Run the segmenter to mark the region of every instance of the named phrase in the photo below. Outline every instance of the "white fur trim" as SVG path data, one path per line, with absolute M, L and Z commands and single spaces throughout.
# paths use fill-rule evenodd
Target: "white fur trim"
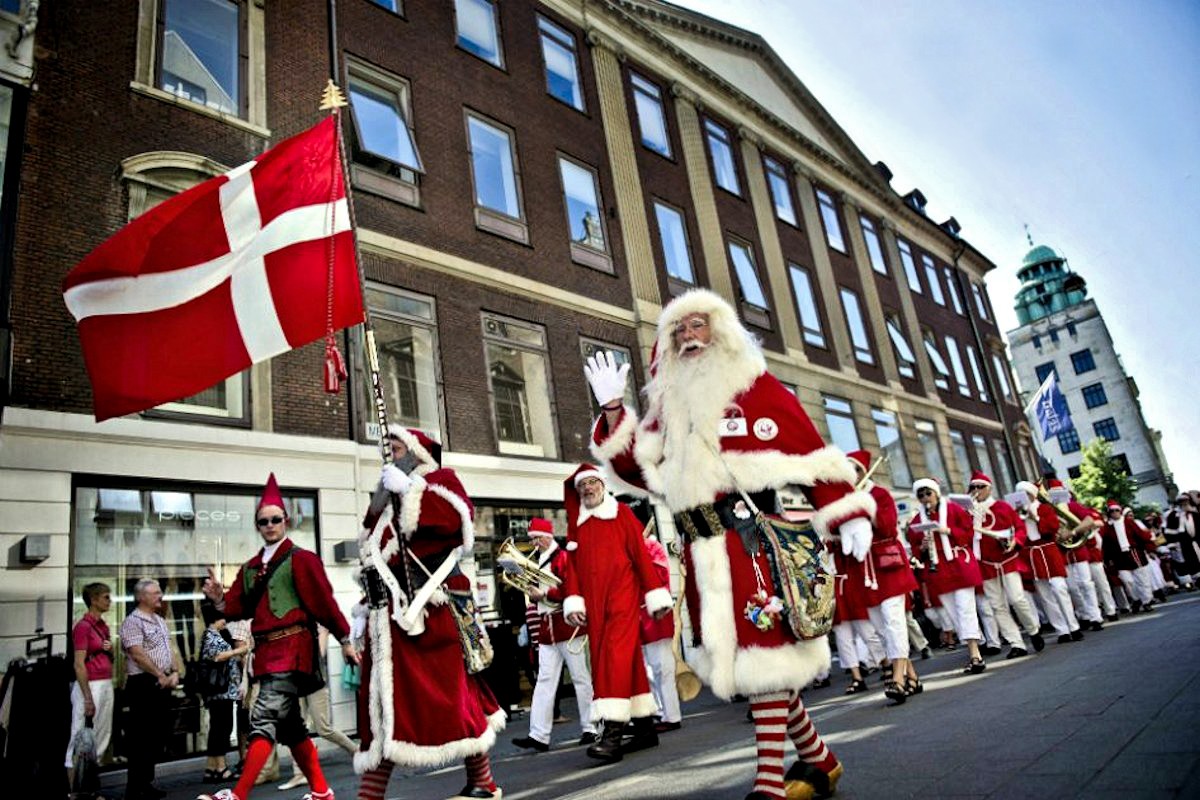
M 419 476 L 440 468 L 431 454 L 408 429 L 401 425 L 393 423 L 388 426 L 388 436 L 395 435 L 421 462 L 413 471 L 413 476 Z
M 699 539 L 690 545 L 695 577 L 700 594 L 700 624 L 704 646 L 689 648 L 687 660 L 704 683 L 719 697 L 728 701 L 735 693 L 745 695 L 798 689 L 829 669 L 830 653 L 826 637 L 773 648 L 737 646 L 729 561 L 724 537 Z
M 566 550 L 569 552 L 575 551 L 578 547 L 578 543 L 575 541 L 569 541 L 566 546 Z
M 913 482 L 912 491 L 915 496 L 920 489 L 930 489 L 941 497 L 942 489 L 937 481 L 931 478 L 920 478 Z
M 593 723 L 598 721 L 625 723 L 631 719 L 631 700 L 627 698 L 594 698 L 591 703 L 591 711 Z
M 400 767 L 425 768 L 437 767 L 461 760 L 466 757 L 488 752 L 494 744 L 497 732 L 504 729 L 506 722 L 506 714 L 502 709 L 487 717 L 488 726 L 479 737 L 462 739 L 436 746 L 418 745 L 406 742 L 390 741 L 378 746 L 378 740 L 373 740 L 370 750 L 357 752 L 354 757 L 354 769 L 359 775 L 377 767 L 384 757 Z
M 634 694 L 630 699 L 630 717 L 635 719 L 649 717 L 655 714 L 659 709 L 652 693 Z
M 857 516 L 865 516 L 873 520 L 876 513 L 877 507 L 876 500 L 866 491 L 856 491 L 847 494 L 840 498 L 824 506 L 816 512 L 812 519 L 813 529 L 823 538 L 827 538 L 833 528 L 850 519 Z
M 445 487 L 437 484 L 431 484 L 428 489 L 447 501 L 459 514 L 462 524 L 463 552 L 468 554 L 472 551 L 475 537 L 471 510 L 464 499 Z
M 604 476 L 599 469 L 592 469 L 590 470 L 584 470 L 579 472 L 574 476 L 573 483 L 575 487 L 578 487 L 580 483 L 589 478 L 595 478 L 603 482 Z
M 1015 490 L 1024 492 L 1033 497 L 1037 497 L 1038 494 L 1038 490 L 1036 485 L 1028 481 L 1020 481 L 1015 486 Z
M 611 430 L 608 437 L 603 441 L 597 444 L 594 436 L 596 428 L 605 417 L 598 417 L 593 427 L 593 435 L 590 446 L 591 453 L 601 462 L 608 462 L 629 448 L 638 424 L 638 418 L 636 413 L 628 407 L 624 407 L 623 414 L 615 429 Z
M 401 508 L 399 532 L 406 538 L 410 538 L 417 528 L 420 515 L 422 498 L 427 485 L 423 478 L 416 476 L 401 498 Z M 391 553 L 384 557 L 390 557 Z
M 577 525 L 581 526 L 589 519 L 593 517 L 603 520 L 612 520 L 616 518 L 619 510 L 619 505 L 615 498 L 610 494 L 606 493 L 604 499 L 600 504 L 593 508 L 587 508 L 581 504 L 577 521 Z
M 645 593 L 645 604 L 647 612 L 651 614 L 663 609 L 669 608 L 673 606 L 673 601 L 670 592 L 665 588 L 660 587 L 651 590 Z
M 586 613 L 586 605 L 583 597 L 579 595 L 569 595 L 564 599 L 562 607 L 564 616 L 576 613 Z

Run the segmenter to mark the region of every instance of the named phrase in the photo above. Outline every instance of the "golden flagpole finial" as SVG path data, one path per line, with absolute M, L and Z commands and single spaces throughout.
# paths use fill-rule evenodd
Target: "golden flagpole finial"
M 349 105 L 343 92 L 330 78 L 322 92 L 319 110 L 332 110 Z

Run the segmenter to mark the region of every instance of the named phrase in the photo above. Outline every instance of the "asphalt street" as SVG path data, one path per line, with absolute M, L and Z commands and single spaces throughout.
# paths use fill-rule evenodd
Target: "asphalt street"
M 965 651 L 942 653 L 918 664 L 927 690 L 900 707 L 886 707 L 876 675 L 869 695 L 842 696 L 845 681 L 836 675 L 833 687 L 808 693 L 806 701 L 817 726 L 847 769 L 836 796 L 848 800 L 875 798 L 1200 798 L 1200 596 L 1178 595 L 1152 613 L 1126 617 L 1078 643 L 1056 645 L 1052 637 L 1043 654 L 1010 661 L 993 656 L 985 674 L 964 676 Z M 548 754 L 529 753 L 512 746 L 511 739 L 528 732 L 525 716 L 511 721 L 493 752 L 493 770 L 508 800 L 631 800 L 666 798 L 742 799 L 748 791 L 754 774 L 754 744 L 745 704 L 724 704 L 706 693 L 685 707 L 684 728 L 664 735 L 658 748 L 633 754 L 615 765 L 595 765 L 577 745 L 578 722 L 555 726 L 556 743 Z M 461 765 L 418 775 L 394 776 L 387 797 L 417 800 L 440 800 L 454 794 L 465 783 Z M 357 782 L 345 755 L 322 744 L 323 761 L 339 798 L 355 798 Z M 197 761 L 193 770 L 181 775 L 176 764 L 159 781 L 172 800 L 190 800 L 202 789 Z M 301 798 L 303 790 L 281 793 L 273 785 L 257 788 L 253 798 Z M 573 701 L 563 700 L 563 712 L 574 717 Z

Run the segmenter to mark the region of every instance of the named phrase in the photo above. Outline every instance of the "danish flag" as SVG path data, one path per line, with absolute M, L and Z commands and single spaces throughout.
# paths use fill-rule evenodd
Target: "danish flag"
M 169 199 L 138 217 L 86 256 L 63 280 L 64 301 L 76 321 L 93 390 L 96 421 L 127 414 L 193 395 L 257 363 L 363 321 L 363 307 L 347 201 L 338 149 L 336 120 L 333 116 L 276 146 L 254 160 Z

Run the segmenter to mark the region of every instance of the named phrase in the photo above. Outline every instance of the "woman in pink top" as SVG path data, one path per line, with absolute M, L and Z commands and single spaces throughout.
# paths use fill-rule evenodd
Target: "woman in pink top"
M 111 603 L 110 587 L 103 583 L 91 583 L 84 587 L 81 594 L 87 610 L 73 629 L 74 669 L 76 680 L 71 689 L 72 713 L 71 739 L 68 745 L 65 763 L 68 768 L 72 767 L 74 737 L 83 726 L 86 717 L 91 717 L 98 756 L 103 755 L 109 743 L 112 726 L 113 698 L 113 674 L 112 637 L 102 616 L 109 610 Z

